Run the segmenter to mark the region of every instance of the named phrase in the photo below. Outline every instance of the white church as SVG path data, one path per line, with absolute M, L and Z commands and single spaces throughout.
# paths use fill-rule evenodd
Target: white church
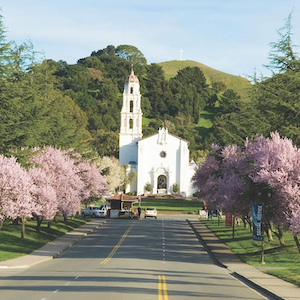
M 191 179 L 195 171 L 195 163 L 189 161 L 189 142 L 181 138 L 169 133 L 167 128 L 159 128 L 158 133 L 147 137 L 143 139 L 142 126 L 142 121 L 141 98 L 139 81 L 132 70 L 131 74 L 126 78 L 123 95 L 123 105 L 121 113 L 121 123 L 119 139 L 119 161 L 121 165 L 128 164 L 128 170 L 134 170 L 137 175 L 135 182 L 131 185 L 128 185 L 125 192 L 136 192 L 137 195 L 142 195 L 146 193 L 145 188 L 146 184 L 150 183 L 152 188 L 150 193 L 163 195 L 172 193 L 173 186 L 176 182 L 178 186 L 180 195 L 191 196 L 196 190 L 192 188 Z

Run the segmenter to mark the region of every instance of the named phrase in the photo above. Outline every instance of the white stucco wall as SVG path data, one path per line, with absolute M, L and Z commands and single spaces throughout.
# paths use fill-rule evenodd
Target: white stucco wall
M 131 135 L 125 135 L 123 134 L 119 136 L 119 161 L 121 165 L 127 164 L 131 161 L 133 161 L 137 162 L 137 146 L 136 142 L 142 138 Z
M 165 137 L 163 141 L 159 137 L 160 133 L 154 135 L 138 141 L 138 163 L 137 194 L 144 194 L 144 187 L 147 182 L 150 182 L 153 188 L 153 193 L 157 194 L 157 179 L 159 175 L 165 175 L 167 178 L 167 193 L 172 193 L 172 184 L 178 183 L 180 190 L 187 193 L 188 185 L 187 178 L 189 177 L 188 173 L 189 165 L 189 153 L 187 141 L 172 135 L 165 133 Z M 166 154 L 165 158 L 160 155 L 164 151 Z

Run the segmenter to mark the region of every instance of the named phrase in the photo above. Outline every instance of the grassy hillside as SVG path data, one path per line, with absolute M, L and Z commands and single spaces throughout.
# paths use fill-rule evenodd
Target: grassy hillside
M 178 61 L 174 60 L 176 61 L 171 61 L 159 63 L 159 65 L 164 69 L 166 79 L 168 80 L 176 75 L 178 71 L 184 68 L 189 67 L 199 67 L 204 74 L 207 80 L 207 84 L 211 84 L 211 83 L 220 81 L 226 84 L 227 88 L 235 90 L 238 94 L 244 98 L 247 98 L 247 90 L 251 85 L 250 81 L 242 77 L 229 74 L 219 71 L 200 63 L 193 61 L 189 60 L 183 61 Z

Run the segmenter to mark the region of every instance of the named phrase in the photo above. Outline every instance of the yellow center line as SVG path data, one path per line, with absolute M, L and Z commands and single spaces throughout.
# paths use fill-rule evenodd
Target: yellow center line
M 168 300 L 167 287 L 166 283 L 166 279 L 164 275 L 158 275 L 158 300 Z
M 158 300 L 162 300 L 163 299 L 162 296 L 162 288 L 161 279 L 161 275 L 158 275 Z
M 117 244 L 110 253 L 107 258 L 102 261 L 101 264 L 106 264 L 113 256 L 119 248 L 127 236 L 129 232 L 130 232 L 132 228 L 135 224 L 135 222 L 130 228 L 129 227 L 125 233 L 124 233 L 122 237 Z

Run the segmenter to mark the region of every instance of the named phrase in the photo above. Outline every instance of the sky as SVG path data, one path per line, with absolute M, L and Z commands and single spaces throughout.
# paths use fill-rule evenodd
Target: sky
M 294 45 L 300 45 L 300 0 L 139 0 L 35 0 L 1 0 L 0 6 L 6 33 L 7 41 L 15 41 L 18 45 L 31 39 L 36 51 L 42 51 L 47 59 L 63 60 L 70 64 L 76 63 L 78 59 L 89 56 L 92 52 L 105 48 L 109 45 L 119 46 L 124 44 L 136 46 L 144 55 L 148 64 L 180 59 L 180 49 L 184 50 L 182 60 L 193 60 L 227 73 L 244 77 L 251 76 L 256 72 L 264 76 L 269 76 L 270 72 L 263 66 L 269 64 L 268 56 L 271 42 L 275 42 L 279 40 L 278 30 L 285 26 L 286 19 L 292 12 L 292 40 Z M 296 52 L 300 49 L 295 47 Z

